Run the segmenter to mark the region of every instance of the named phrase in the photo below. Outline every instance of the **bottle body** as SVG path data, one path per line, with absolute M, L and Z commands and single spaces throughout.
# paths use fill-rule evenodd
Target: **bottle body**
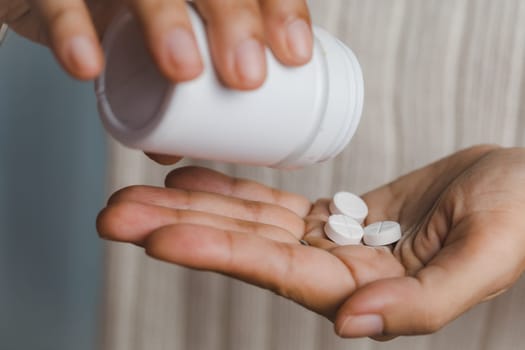
M 350 50 L 323 30 L 316 28 L 314 56 L 310 62 L 301 67 L 284 67 L 267 51 L 268 77 L 259 89 L 251 91 L 239 91 L 226 88 L 217 78 L 208 49 L 204 25 L 194 10 L 190 8 L 191 19 L 205 67 L 204 71 L 196 80 L 173 84 L 164 79 L 157 70 L 146 49 L 137 25 L 129 14 L 120 17 L 112 24 L 104 41 L 107 63 L 105 70 L 95 84 L 101 117 L 106 128 L 117 140 L 130 147 L 150 152 L 212 160 L 285 168 L 298 167 L 322 161 L 334 156 L 342 150 L 354 133 L 361 116 L 363 101 L 363 82 L 360 67 Z

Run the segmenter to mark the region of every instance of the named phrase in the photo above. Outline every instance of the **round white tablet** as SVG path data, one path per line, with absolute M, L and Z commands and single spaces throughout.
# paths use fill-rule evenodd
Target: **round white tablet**
M 329 239 L 335 243 L 339 245 L 355 245 L 360 244 L 362 238 L 364 233 L 362 226 L 355 220 L 349 217 L 342 215 L 331 215 L 325 225 L 324 230 Z
M 354 219 L 361 224 L 368 215 L 368 208 L 365 202 L 358 196 L 354 194 L 347 192 L 337 192 L 330 203 L 329 207 L 331 214 L 336 215 L 345 215 L 350 217 Z
M 390 221 L 383 221 L 374 223 L 365 227 L 363 240 L 366 245 L 373 246 L 383 246 L 391 244 L 397 242 L 401 238 L 402 234 L 400 225 L 396 222 Z

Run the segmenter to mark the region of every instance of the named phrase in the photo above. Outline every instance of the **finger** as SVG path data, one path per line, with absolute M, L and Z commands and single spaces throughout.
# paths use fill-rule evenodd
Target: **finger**
M 103 64 L 103 54 L 92 22 L 87 8 L 83 0 L 30 0 L 32 8 L 36 10 L 40 17 L 46 33 L 47 39 L 55 55 L 64 68 L 73 76 L 80 79 L 91 79 L 96 77 L 101 71 Z
M 305 229 L 305 234 L 303 239 L 310 245 L 317 248 L 330 251 L 332 249 L 338 246 L 337 244 L 328 239 L 324 231 L 324 227 L 330 215 L 329 208 L 329 204 L 330 200 L 324 199 L 320 199 L 314 203 L 312 209 L 305 219 L 306 224 Z
M 230 87 L 243 90 L 258 88 L 263 82 L 266 75 L 266 64 L 264 40 L 264 30 L 259 6 L 257 0 L 219 1 L 199 0 L 195 2 L 206 23 L 210 49 L 216 69 L 224 83 Z
M 512 242 L 501 237 L 509 236 L 505 225 L 492 227 L 487 230 L 486 221 L 482 220 L 475 224 L 469 220 L 458 227 L 458 239 L 449 242 L 429 264 L 414 276 L 392 278 L 373 282 L 356 291 L 352 297 L 340 308 L 335 325 L 336 332 L 343 337 L 355 337 L 385 335 L 400 335 L 423 334 L 435 332 L 464 312 L 490 295 L 511 285 L 520 274 L 515 267 L 521 266 L 519 254 L 512 253 Z M 500 236 L 495 241 L 494 236 Z
M 147 44 L 162 73 L 171 80 L 177 82 L 190 80 L 195 78 L 203 71 L 203 65 L 189 18 L 184 0 L 129 0 L 133 11 L 137 17 L 144 31 Z
M 310 200 L 302 196 L 284 191 L 277 190 L 253 181 L 244 179 L 234 178 L 213 170 L 199 167 L 184 167 L 173 170 L 167 177 L 165 182 L 167 187 L 171 187 L 185 190 L 215 193 L 231 197 L 253 201 L 257 201 L 281 206 L 290 210 L 299 216 L 304 217 L 309 213 L 311 206 Z
M 197 211 L 172 209 L 128 201 L 110 205 L 101 212 L 97 220 L 97 229 L 101 237 L 114 241 L 127 242 L 142 245 L 144 241 L 152 232 L 165 226 L 177 224 L 192 224 L 212 227 L 224 230 L 233 230 L 244 234 L 259 235 L 266 238 L 291 243 L 298 243 L 297 238 L 283 228 L 276 226 L 230 218 L 219 215 Z
M 176 189 L 171 189 L 143 186 L 132 186 L 119 191 L 112 195 L 108 202 L 110 206 L 118 203 L 127 202 L 135 202 L 174 209 L 196 211 L 213 214 L 240 220 L 276 226 L 291 233 L 298 239 L 302 238 L 304 234 L 304 220 L 291 211 L 283 207 L 271 204 L 234 198 L 214 193 L 199 192 Z
M 338 246 L 337 245 L 329 250 L 332 254 L 340 259 L 348 268 L 352 273 L 353 278 L 358 288 L 366 285 L 377 280 L 396 277 L 400 277 L 405 275 L 405 269 L 392 253 L 388 247 L 370 247 L 362 245 Z
M 172 165 L 182 160 L 182 157 L 165 155 L 148 153 L 145 153 L 146 156 L 156 162 L 162 165 Z
M 275 56 L 283 63 L 289 65 L 299 65 L 307 63 L 311 59 L 313 48 L 313 38 L 309 13 L 306 1 L 302 0 L 283 1 L 279 0 L 260 0 L 267 40 Z
M 40 23 L 40 19 L 35 10 L 31 8 L 27 2 L 17 2 L 13 5 L 10 4 L 9 9 L 3 9 L 0 13 L 0 22 L 8 25 L 11 30 L 28 39 L 44 45 L 48 46 L 47 35 L 42 34 L 42 29 Z
M 306 223 L 305 232 L 305 239 L 316 238 L 326 238 L 324 231 L 324 226 L 328 220 L 330 215 L 329 206 L 330 200 L 324 199 L 318 199 L 314 204 L 311 210 L 305 219 Z
M 346 267 L 336 258 L 323 250 L 273 241 L 257 236 L 222 230 L 210 227 L 189 225 L 176 225 L 163 228 L 151 235 L 145 245 L 146 251 L 151 257 L 192 268 L 218 272 L 270 290 L 280 295 L 291 299 L 312 310 L 332 319 L 339 304 L 351 294 L 355 286 L 354 282 Z

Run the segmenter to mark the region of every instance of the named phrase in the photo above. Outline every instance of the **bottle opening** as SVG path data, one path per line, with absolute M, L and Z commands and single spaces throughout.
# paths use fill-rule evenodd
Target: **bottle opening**
M 137 23 L 128 15 L 123 18 L 118 29 L 105 45 L 108 49 L 104 80 L 105 84 L 104 90 L 109 106 L 114 118 L 118 120 L 126 129 L 139 130 L 148 125 L 150 121 L 154 119 L 160 111 L 171 84 L 158 70 L 147 48 Z

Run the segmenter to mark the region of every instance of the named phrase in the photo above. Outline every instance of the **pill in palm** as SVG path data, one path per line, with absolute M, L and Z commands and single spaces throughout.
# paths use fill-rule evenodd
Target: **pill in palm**
M 366 245 L 371 246 L 383 246 L 395 243 L 401 238 L 402 234 L 400 225 L 396 222 L 390 221 L 383 221 L 381 222 L 377 222 L 367 226 L 364 229 L 364 233 L 363 240 Z
M 350 217 L 343 215 L 331 215 L 325 225 L 324 230 L 327 237 L 335 243 L 339 245 L 355 245 L 360 244 L 362 238 L 364 233 L 363 229 L 360 223 Z
M 345 215 L 354 219 L 359 223 L 362 223 L 368 214 L 368 208 L 365 202 L 358 196 L 354 194 L 347 192 L 337 192 L 334 196 L 330 203 L 329 207 L 331 214 L 336 215 Z

